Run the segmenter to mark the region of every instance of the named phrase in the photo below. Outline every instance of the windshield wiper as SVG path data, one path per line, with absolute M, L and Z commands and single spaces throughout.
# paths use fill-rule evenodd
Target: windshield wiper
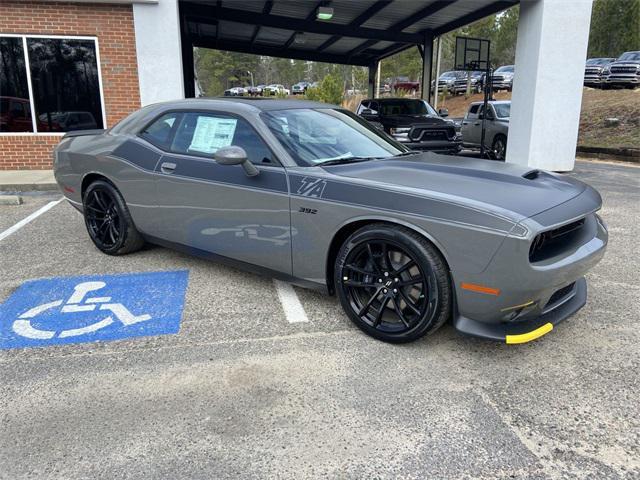
M 348 157 L 329 160 L 316 164 L 316 166 L 337 165 L 342 164 L 355 163 L 379 159 L 383 157 L 361 157 L 351 156 L 353 157 Z

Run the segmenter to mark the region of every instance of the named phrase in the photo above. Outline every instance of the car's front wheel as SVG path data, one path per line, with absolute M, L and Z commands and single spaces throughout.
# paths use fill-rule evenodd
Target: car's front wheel
M 136 229 L 123 197 L 117 189 L 109 182 L 102 180 L 96 180 L 88 186 L 83 195 L 83 209 L 86 228 L 91 239 L 98 249 L 109 255 L 121 255 L 138 250 L 145 244 L 144 239 Z
M 387 342 L 400 343 L 412 341 L 435 331 L 449 318 L 452 298 L 448 269 L 444 260 L 435 247 L 421 235 L 401 226 L 385 224 L 373 224 L 364 227 L 352 234 L 343 244 L 336 258 L 334 280 L 337 294 L 346 313 L 356 325 L 371 336 Z

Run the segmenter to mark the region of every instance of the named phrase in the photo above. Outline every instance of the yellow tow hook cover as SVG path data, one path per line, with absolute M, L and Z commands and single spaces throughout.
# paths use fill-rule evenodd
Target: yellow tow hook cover
M 529 342 L 538 338 L 550 332 L 553 328 L 553 323 L 546 323 L 540 327 L 530 332 L 522 334 L 514 335 L 506 335 L 506 344 L 520 344 Z

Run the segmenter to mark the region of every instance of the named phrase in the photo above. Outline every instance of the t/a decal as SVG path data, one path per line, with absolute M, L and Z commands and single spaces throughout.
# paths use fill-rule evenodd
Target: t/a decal
M 327 182 L 324 180 L 311 177 L 305 177 L 301 180 L 301 184 L 296 193 L 305 197 L 322 198 Z

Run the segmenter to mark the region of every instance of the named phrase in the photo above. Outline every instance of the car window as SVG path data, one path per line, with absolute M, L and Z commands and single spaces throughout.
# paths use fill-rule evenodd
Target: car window
M 497 117 L 502 118 L 509 118 L 510 116 L 510 103 L 501 103 L 499 104 L 494 104 L 493 106 L 496 112 Z
M 378 102 L 371 102 L 369 105 L 369 109 L 371 110 L 373 114 L 378 114 L 379 108 Z
M 364 120 L 347 111 L 335 109 L 308 109 L 298 108 L 266 112 L 260 115 L 278 140 L 299 165 L 304 166 L 318 165 L 328 161 L 355 157 L 374 158 L 386 158 L 403 152 L 402 147 L 393 143 L 385 136 Z
M 370 101 L 362 101 L 358 109 L 357 113 L 360 114 L 364 109 L 368 109 L 370 104 Z
M 467 114 L 467 117 L 473 116 L 477 115 L 480 107 L 480 105 L 478 104 L 471 106 Z
M 177 112 L 169 113 L 162 116 L 152 123 L 144 130 L 139 134 L 146 140 L 158 147 L 167 150 L 170 148 L 171 141 L 173 133 L 173 128 L 176 124 L 176 120 L 181 114 Z
M 243 119 L 221 113 L 185 112 L 179 122 L 170 148 L 172 152 L 213 158 L 216 151 L 220 148 L 228 146 L 237 146 L 244 149 L 250 162 L 256 164 L 273 164 L 273 156 L 270 150 L 248 122 Z

